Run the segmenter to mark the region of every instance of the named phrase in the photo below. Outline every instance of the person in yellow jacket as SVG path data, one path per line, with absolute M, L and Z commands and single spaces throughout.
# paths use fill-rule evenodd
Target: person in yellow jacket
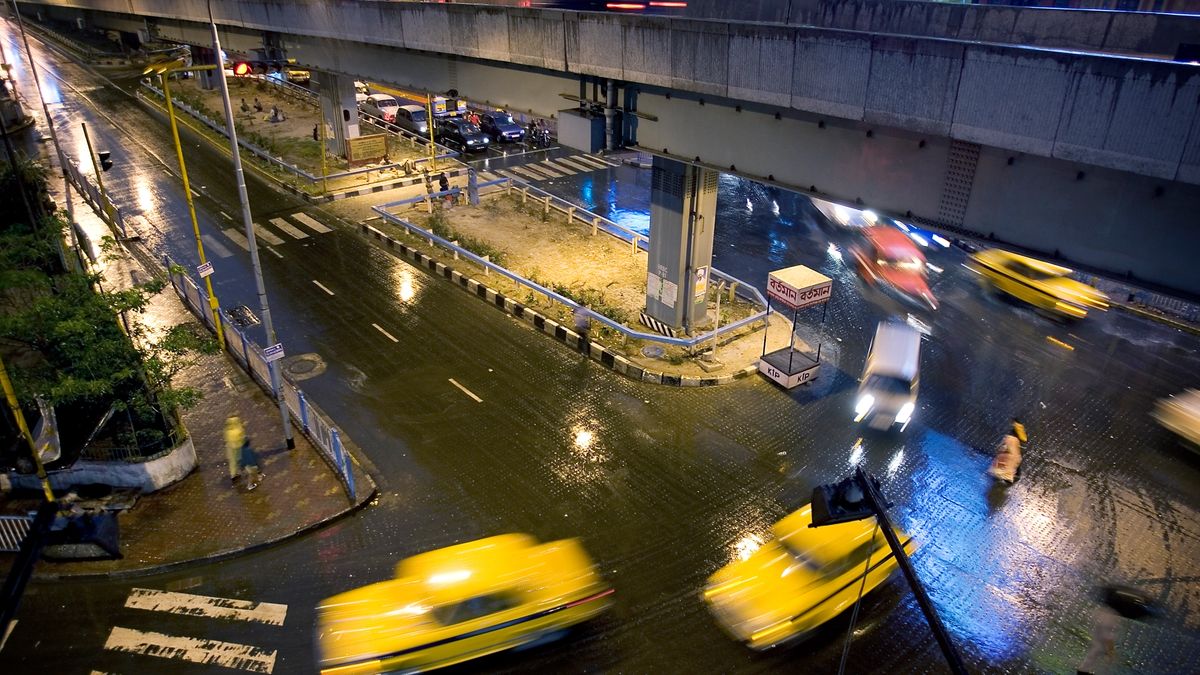
M 241 450 L 246 440 L 245 429 L 239 417 L 231 415 L 226 421 L 224 434 L 226 455 L 231 484 L 236 484 L 241 469 L 240 462 Z

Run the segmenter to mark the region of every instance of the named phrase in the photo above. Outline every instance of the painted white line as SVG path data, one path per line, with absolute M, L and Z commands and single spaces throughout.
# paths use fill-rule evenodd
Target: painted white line
M 249 645 L 140 631 L 114 626 L 105 644 L 105 649 L 121 652 L 159 657 L 172 660 L 219 666 L 261 673 L 272 673 L 276 658 L 276 651 L 263 649 Z
M 226 258 L 231 256 L 232 252 L 212 235 L 207 234 L 203 234 L 201 238 L 206 249 L 206 253 L 210 253 L 219 258 Z
M 0 651 L 2 651 L 9 637 L 15 628 L 18 622 L 16 619 L 12 619 L 8 624 L 2 637 L 0 637 Z
M 540 164 L 525 164 L 518 167 L 534 174 L 534 175 L 543 176 L 550 178 L 556 178 L 561 177 L 558 173 Z
M 225 219 L 229 220 L 233 220 L 231 216 L 223 211 L 219 211 L 220 215 L 224 217 Z
M 287 611 L 287 605 L 199 595 L 151 589 L 133 588 L 125 603 L 125 607 L 130 608 L 223 619 L 231 619 L 276 625 L 283 625 Z
M 552 178 L 562 177 L 561 173 L 553 168 L 553 165 L 549 164 L 549 160 L 544 160 L 536 164 L 524 165 L 528 168 L 548 174 Z
M 587 172 L 591 172 L 597 170 L 595 167 L 579 161 L 573 157 L 561 157 L 557 161 L 565 165 L 575 167 L 580 171 Z
M 327 293 L 328 295 L 333 296 L 336 294 L 318 281 L 314 279 L 313 283 Z
M 510 170 L 497 170 L 497 172 L 507 178 L 519 180 L 523 181 L 527 179 L 523 177 Z
M 201 196 L 199 192 L 198 192 L 194 189 L 190 189 L 190 191 L 193 196 L 193 197 L 197 197 Z
M 294 238 L 299 239 L 307 238 L 309 235 L 295 227 L 282 218 L 272 218 L 269 222 Z
M 619 166 L 619 163 L 615 163 L 602 157 L 598 155 L 590 154 L 584 154 L 582 156 L 597 162 L 604 164 L 609 167 L 615 167 Z
M 396 338 L 387 331 L 374 322 L 372 325 L 375 328 L 385 336 L 394 342 L 398 342 L 398 339 Z
M 579 173 L 579 170 L 560 161 L 556 160 L 548 160 L 544 163 L 562 173 L 569 175 L 573 175 Z
M 583 154 L 581 155 L 573 155 L 572 159 L 595 167 L 598 169 L 605 169 L 612 168 L 612 165 L 591 155 Z
M 244 234 L 237 230 L 230 228 L 221 231 L 239 246 L 248 252 L 249 248 L 248 241 Z
M 459 389 L 468 396 L 476 402 L 481 404 L 482 399 L 450 377 L 449 382 Z
M 255 222 L 253 226 L 256 237 L 266 240 L 270 245 L 279 245 L 283 243 L 283 239 L 282 239 L 266 228 L 259 223 Z
M 525 181 L 532 180 L 539 181 L 547 179 L 544 175 L 527 169 L 524 165 L 519 167 L 512 167 L 510 170 L 522 177 Z
M 282 259 L 284 258 L 283 254 L 279 253 L 278 251 L 271 247 L 266 247 L 267 250 L 279 258 Z
M 327 233 L 333 230 L 302 212 L 291 214 L 292 218 L 313 230 L 319 234 Z

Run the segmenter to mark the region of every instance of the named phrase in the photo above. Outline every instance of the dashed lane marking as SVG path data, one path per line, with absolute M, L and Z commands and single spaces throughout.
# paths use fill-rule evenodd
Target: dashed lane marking
M 314 279 L 312 280 L 314 284 L 331 296 L 335 296 L 335 293 L 325 286 L 318 281 Z
M 299 239 L 308 238 L 309 235 L 290 224 L 289 222 L 282 218 L 272 218 L 269 222 L 294 238 Z
M 132 588 L 124 606 L 129 608 L 222 619 L 231 619 L 275 625 L 283 625 L 287 611 L 287 605 L 283 604 L 260 602 L 141 588 Z
M 264 649 L 249 645 L 212 640 L 170 635 L 154 632 L 129 629 L 117 626 L 113 628 L 105 644 L 105 649 L 116 651 L 208 665 L 212 665 L 261 673 L 272 673 L 276 658 L 276 651 Z
M 279 245 L 283 243 L 283 239 L 279 237 L 256 221 L 253 225 L 256 237 L 264 239 L 271 245 Z
M 226 258 L 232 256 L 232 252 L 214 237 L 208 234 L 203 234 L 201 237 L 207 253 L 211 253 L 220 258 Z
M 331 232 L 331 228 L 328 227 L 302 212 L 291 214 L 292 218 L 320 234 Z
M 469 390 L 452 378 L 448 381 L 476 402 L 481 404 L 482 399 Z
M 396 338 L 376 323 L 372 323 L 372 326 L 375 328 L 385 336 L 394 342 L 398 342 L 398 339 Z
M 227 220 L 231 220 L 232 222 L 232 218 L 230 215 L 223 211 L 219 211 L 220 215 L 224 217 Z
M 239 246 L 245 250 L 249 251 L 249 244 L 247 239 L 244 234 L 237 230 L 232 228 L 228 229 L 222 230 L 224 234 L 237 244 Z
M 266 247 L 266 251 L 267 250 L 276 256 L 281 259 L 284 258 L 283 254 L 279 253 L 278 251 L 271 247 Z

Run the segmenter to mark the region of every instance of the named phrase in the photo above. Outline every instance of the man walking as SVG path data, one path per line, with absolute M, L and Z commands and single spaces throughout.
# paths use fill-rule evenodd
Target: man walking
M 224 434 L 226 455 L 231 485 L 236 485 L 241 469 L 241 450 L 246 441 L 245 430 L 238 416 L 230 416 L 226 421 Z

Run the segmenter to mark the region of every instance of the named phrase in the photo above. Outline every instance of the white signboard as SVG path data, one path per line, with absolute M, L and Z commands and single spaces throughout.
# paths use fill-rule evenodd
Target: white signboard
M 647 295 L 652 298 L 661 302 L 667 306 L 673 308 L 677 300 L 678 288 L 677 284 L 666 280 L 653 272 L 649 272 L 647 278 Z
M 285 356 L 284 349 L 281 343 L 276 343 L 276 344 L 265 348 L 263 352 L 265 360 L 269 363 L 282 359 Z
M 707 292 L 709 269 L 707 266 L 697 267 L 695 271 L 694 296 L 697 300 L 704 298 Z
M 196 268 L 198 273 L 201 278 L 205 278 L 213 274 L 214 270 L 213 265 L 211 261 L 203 263 Z
M 800 265 L 769 273 L 768 295 L 793 309 L 798 309 L 827 302 L 831 298 L 832 283 L 831 279 L 807 267 Z
M 797 373 L 789 375 L 768 363 L 765 359 L 760 359 L 758 363 L 758 370 L 777 383 L 785 388 L 790 389 L 810 381 L 817 375 L 820 366 L 818 364 Z
M 678 285 L 664 279 L 662 283 L 662 291 L 660 299 L 666 306 L 673 308 L 676 304 L 678 293 Z

